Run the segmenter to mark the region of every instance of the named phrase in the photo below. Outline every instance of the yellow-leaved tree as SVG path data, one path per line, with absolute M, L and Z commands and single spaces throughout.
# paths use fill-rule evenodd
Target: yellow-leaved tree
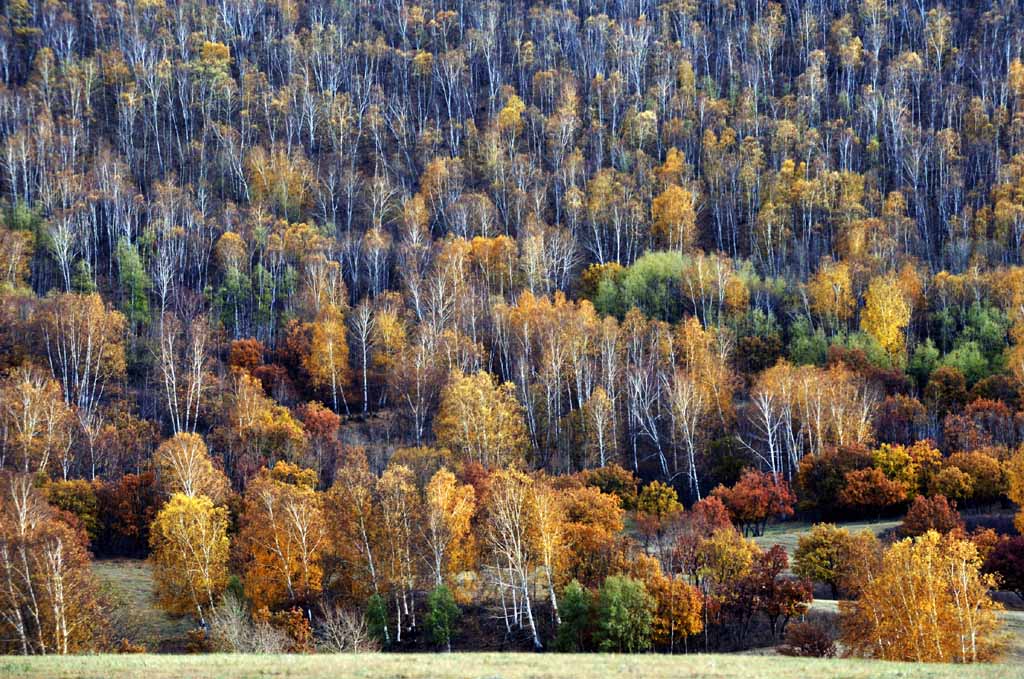
M 183 432 L 176 435 L 160 444 L 155 453 L 154 458 L 161 486 L 168 495 L 180 493 L 192 498 L 205 495 L 215 503 L 224 502 L 229 491 L 229 483 L 224 473 L 213 465 L 202 437 L 197 434 Z
M 332 407 L 335 412 L 339 412 L 339 395 L 344 403 L 344 391 L 351 377 L 345 320 L 342 312 L 332 305 L 328 305 L 318 316 L 313 326 L 309 353 L 304 359 L 304 366 L 310 376 L 312 386 L 329 388 L 332 398 Z
M 896 365 L 901 364 L 905 351 L 904 329 L 908 326 L 911 315 L 911 308 L 907 301 L 896 277 L 891 275 L 872 278 L 865 296 L 865 306 L 861 316 L 861 329 L 877 341 Z
M 976 662 L 992 660 L 1000 654 L 1002 647 L 997 613 L 1002 607 L 988 596 L 988 591 L 995 588 L 994 576 L 981 573 L 982 560 L 975 545 L 970 541 L 930 531 L 921 536 L 896 542 L 876 563 L 860 563 L 855 589 L 861 592 L 858 600 L 840 603 L 843 641 L 854 655 L 897 661 L 930 662 Z
M 826 258 L 813 277 L 808 281 L 807 286 L 811 309 L 819 317 L 838 326 L 843 325 L 850 319 L 856 306 L 849 266 L 843 262 L 834 262 Z
M 471 485 L 458 483 L 456 476 L 444 467 L 432 476 L 424 491 L 423 531 L 427 548 L 426 557 L 428 571 L 432 574 L 436 585 L 448 584 L 464 568 L 471 568 L 474 560 L 475 546 L 471 528 L 471 520 L 476 507 L 475 491 Z
M 177 491 L 152 522 L 150 533 L 156 598 L 160 606 L 172 614 L 181 615 L 195 613 L 202 621 L 205 611 L 215 606 L 228 581 L 229 540 L 227 536 L 228 516 L 226 508 L 215 506 L 210 498 L 203 496 L 191 496 Z
M 653 199 L 651 207 L 653 221 L 652 232 L 668 249 L 684 252 L 692 248 L 697 232 L 696 216 L 693 193 L 676 184 L 670 184 L 662 193 Z
M 454 372 L 443 391 L 439 411 L 435 419 L 434 428 L 439 446 L 448 448 L 459 461 L 474 461 L 491 468 L 521 464 L 528 442 L 522 409 L 514 394 L 514 387 L 510 382 L 498 386 L 489 372 L 481 371 L 470 375 Z

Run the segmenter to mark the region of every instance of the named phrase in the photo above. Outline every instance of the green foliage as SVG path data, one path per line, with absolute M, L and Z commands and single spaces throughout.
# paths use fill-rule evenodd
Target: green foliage
M 855 332 L 838 336 L 833 343 L 844 348 L 854 350 L 861 350 L 872 365 L 884 369 L 890 369 L 894 368 L 892 358 L 874 338 L 863 332 Z
M 8 209 L 5 215 L 5 224 L 9 229 L 17 231 L 27 231 L 37 235 L 44 222 L 44 221 L 38 209 L 32 207 L 20 200 Z
M 425 624 L 427 631 L 433 643 L 445 647 L 450 653 L 452 638 L 456 632 L 456 628 L 461 612 L 449 588 L 442 584 L 434 588 L 428 597 Z
M 137 325 L 148 323 L 150 319 L 150 311 L 148 293 L 152 286 L 151 282 L 146 272 L 138 251 L 126 238 L 121 238 L 117 245 L 115 255 L 118 266 L 119 277 L 122 293 L 122 310 L 130 323 Z
M 624 576 L 610 576 L 604 582 L 599 592 L 596 607 L 596 629 L 595 636 L 600 649 L 605 652 L 634 653 L 650 649 L 655 601 L 648 593 L 643 582 Z
M 51 482 L 45 486 L 47 501 L 52 505 L 73 515 L 79 520 L 86 531 L 91 541 L 96 539 L 100 530 L 99 507 L 98 499 L 93 485 L 84 479 L 64 480 Z
M 940 356 L 940 352 L 930 337 L 923 342 L 917 344 L 910 359 L 907 372 L 915 378 L 920 389 L 926 384 L 931 374 L 939 364 Z
M 580 584 L 578 580 L 574 579 L 564 588 L 559 607 L 561 622 L 558 628 L 555 644 L 557 650 L 564 652 L 579 652 L 587 648 L 591 625 L 593 598 L 589 590 Z
M 604 278 L 598 285 L 597 295 L 594 300 L 595 307 L 599 312 L 622 317 L 631 307 L 637 307 L 648 317 L 671 322 L 677 321 L 683 315 L 679 281 L 683 266 L 683 256 L 677 252 L 651 252 L 637 259 L 620 278 Z
M 790 325 L 789 359 L 796 365 L 812 364 L 820 366 L 824 364 L 827 357 L 828 341 L 822 328 L 813 328 L 810 319 L 806 317 L 799 317 Z
M 87 260 L 81 259 L 76 262 L 73 270 L 71 283 L 73 291 L 83 294 L 92 294 L 98 290 L 92 270 Z
M 387 606 L 383 597 L 379 594 L 375 593 L 368 599 L 365 612 L 365 620 L 368 632 L 373 639 L 383 646 L 389 644 L 390 638 L 388 624 Z
M 941 365 L 955 368 L 963 374 L 968 384 L 973 384 L 990 374 L 990 368 L 988 360 L 984 356 L 978 343 L 972 340 L 961 344 L 942 358 Z
M 800 536 L 797 547 L 794 553 L 793 572 L 799 577 L 830 585 L 833 599 L 838 598 L 838 589 L 842 572 L 843 556 L 850 542 L 850 533 L 844 528 L 840 528 L 833 524 L 815 524 L 808 534 Z

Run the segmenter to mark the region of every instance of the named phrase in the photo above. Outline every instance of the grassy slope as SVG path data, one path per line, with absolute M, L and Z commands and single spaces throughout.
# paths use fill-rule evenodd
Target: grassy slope
M 114 615 L 119 616 L 113 621 L 116 633 L 125 636 L 132 644 L 143 645 L 150 651 L 175 650 L 182 648 L 186 632 L 195 626 L 188 618 L 174 619 L 156 607 L 153 597 L 152 569 L 146 561 L 123 559 L 97 561 L 93 563 L 93 571 L 99 581 L 105 596 L 111 600 Z
M 205 677 L 221 679 L 249 677 L 287 677 L 448 678 L 477 677 L 517 679 L 569 679 L 578 677 L 645 678 L 671 677 L 795 679 L 818 678 L 873 678 L 900 677 L 904 679 L 1011 679 L 1024 676 L 1024 666 L 993 665 L 987 666 L 917 665 L 848 660 L 818 660 L 734 655 L 644 656 L 496 654 L 455 654 L 419 655 L 404 654 L 289 656 L 163 656 L 141 655 L 64 658 L 0 658 L 0 676 L 55 679 L 69 678 L 92 679 L 127 677 L 151 679 L 177 679 L 181 677 Z
M 776 544 L 780 544 L 784 547 L 791 559 L 796 548 L 800 536 L 809 532 L 813 524 L 802 522 L 771 523 L 766 529 L 764 535 L 754 538 L 755 542 L 762 548 L 766 549 Z M 870 530 L 878 535 L 901 524 L 901 520 L 884 520 L 886 521 L 862 522 L 850 522 L 839 524 L 853 533 L 865 530 Z

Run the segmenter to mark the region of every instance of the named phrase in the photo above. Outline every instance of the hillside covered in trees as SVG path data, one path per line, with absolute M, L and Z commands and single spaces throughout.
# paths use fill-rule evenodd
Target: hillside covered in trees
M 841 651 L 891 660 L 973 662 L 999 657 L 996 588 L 1024 595 L 1024 493 L 1024 19 L 1015 2 L 936 3 L 929 0 L 533 0 L 7 0 L 0 28 L 0 652 L 28 654 L 137 649 L 121 639 L 116 604 L 97 587 L 89 566 L 95 557 L 149 558 L 158 605 L 197 624 L 188 649 L 256 652 L 432 648 L 692 651 L 780 644 L 791 655 L 834 655 L 834 634 L 806 616 L 815 588 L 840 599 Z M 899 534 L 882 537 L 816 524 L 793 554 L 749 540 L 777 518 L 827 522 L 905 515 Z

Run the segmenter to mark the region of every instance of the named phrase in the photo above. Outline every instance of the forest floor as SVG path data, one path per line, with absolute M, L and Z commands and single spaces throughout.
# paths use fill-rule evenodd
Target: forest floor
M 112 679 L 142 677 L 149 679 L 207 678 L 214 679 L 297 677 L 339 677 L 423 679 L 478 677 L 492 679 L 571 679 L 595 677 L 622 679 L 670 677 L 796 679 L 816 678 L 987 679 L 1024 679 L 1024 665 L 920 665 L 857 660 L 827 660 L 736 655 L 571 655 L 515 653 L 455 653 L 447 654 L 303 655 L 272 656 L 204 655 L 110 655 L 67 658 L 53 657 L 0 657 L 0 676 L 39 679 Z

